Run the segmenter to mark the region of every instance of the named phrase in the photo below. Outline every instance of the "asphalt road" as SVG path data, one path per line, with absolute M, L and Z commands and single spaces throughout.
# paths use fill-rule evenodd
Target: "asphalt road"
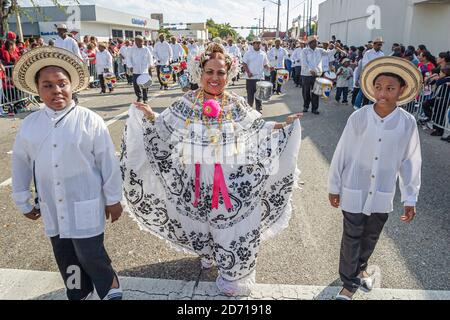
M 301 172 L 302 189 L 294 192 L 295 213 L 288 229 L 276 238 L 264 243 L 260 253 L 257 268 L 257 283 L 270 284 L 335 286 L 340 284 L 337 270 L 342 229 L 342 214 L 329 206 L 326 184 L 329 166 L 335 148 L 349 115 L 353 111 L 350 106 L 338 105 L 332 101 L 326 102 L 321 100 L 321 116 L 306 114 L 302 121 L 303 139 L 299 161 Z M 395 210 L 387 224 L 371 262 L 381 276 L 381 287 L 402 289 L 450 290 L 450 257 L 449 253 L 450 207 L 450 145 L 430 136 L 421 130 L 423 157 L 423 184 L 416 220 L 410 225 L 400 221 L 402 209 L 398 195 Z M 214 271 L 201 271 L 198 258 L 173 251 L 162 241 L 144 232 L 126 215 L 118 223 L 108 226 L 106 234 L 106 246 L 115 267 L 121 276 L 163 279 L 213 281 L 216 275 Z M 24 219 L 15 208 L 11 198 L 11 186 L 0 187 L 0 268 L 10 268 L 47 271 L 58 271 L 49 242 L 44 233 L 42 221 L 34 222 Z M 100 96 L 97 89 L 92 89 L 81 94 L 81 105 L 91 108 L 109 122 L 125 112 L 134 98 L 133 89 L 122 84 L 114 94 Z M 287 94 L 276 96 L 264 106 L 264 118 L 283 121 L 286 115 L 302 110 L 301 90 L 289 84 Z M 0 119 L 0 184 L 11 177 L 11 150 L 21 119 Z M 152 100 L 151 104 L 158 112 L 167 107 L 182 93 L 176 86 L 169 91 L 160 92 L 157 86 L 151 89 Z M 126 116 L 108 126 L 118 152 Z M 245 96 L 245 84 L 242 80 L 238 85 L 229 89 Z

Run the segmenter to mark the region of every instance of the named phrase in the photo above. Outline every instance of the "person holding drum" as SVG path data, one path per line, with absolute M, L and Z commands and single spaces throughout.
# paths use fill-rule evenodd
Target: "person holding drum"
M 142 88 L 138 85 L 137 80 L 142 74 L 149 74 L 149 69 L 153 64 L 153 57 L 148 48 L 143 46 L 143 42 L 144 40 L 142 36 L 137 35 L 135 41 L 136 46 L 128 49 L 127 54 L 129 66 L 131 71 L 133 75 L 133 82 L 135 93 L 137 97 L 137 102 L 142 102 L 142 98 L 145 104 L 148 100 L 148 88 Z
M 240 70 L 239 62 L 228 54 L 220 44 L 213 43 L 195 59 L 191 59 L 188 67 L 189 73 L 200 86 L 200 90 L 188 92 L 160 114 L 156 114 L 147 104 L 137 104 L 131 107 L 122 145 L 121 163 L 124 182 L 124 193 L 130 213 L 144 230 L 166 240 L 171 247 L 198 256 L 202 267 L 207 270 L 217 265 L 218 275 L 216 283 L 219 290 L 228 296 L 248 295 L 255 282 L 257 258 L 261 242 L 275 236 L 287 227 L 292 213 L 291 201 L 293 189 L 298 180 L 297 162 L 301 140 L 300 115 L 288 116 L 285 123 L 265 122 L 260 113 L 252 109 L 244 98 L 226 90 L 227 86 Z
M 185 53 L 183 47 L 177 42 L 176 38 L 172 36 L 170 40 L 171 40 L 170 46 L 172 50 L 173 56 L 173 62 L 179 63 L 180 62 L 184 61 L 185 57 Z M 174 70 L 173 75 L 173 79 L 174 83 L 177 83 L 177 75 L 181 76 L 184 72 L 182 71 L 178 73 Z
M 154 49 L 154 54 L 156 62 L 157 74 L 158 79 L 160 83 L 160 90 L 165 89 L 163 90 L 168 90 L 168 83 L 161 81 L 161 70 L 162 68 L 170 65 L 170 63 L 173 59 L 173 54 L 172 49 L 168 42 L 164 40 L 165 38 L 164 34 L 159 34 L 159 41 L 155 44 Z
M 273 85 L 273 92 L 281 95 L 281 86 L 279 82 L 277 82 L 277 74 L 278 70 L 285 70 L 285 59 L 288 55 L 288 51 L 281 46 L 281 39 L 275 39 L 275 46 L 267 53 L 268 57 L 271 67 L 271 81 Z
M 257 83 L 262 80 L 264 80 L 264 70 L 270 68 L 269 62 L 266 53 L 261 50 L 261 40 L 256 38 L 253 42 L 253 50 L 248 51 L 244 56 L 243 61 L 243 67 L 247 75 L 246 85 L 247 95 L 247 100 L 249 104 L 252 108 L 255 100 L 256 102 L 256 110 L 262 113 L 262 101 L 254 97 L 257 90 Z

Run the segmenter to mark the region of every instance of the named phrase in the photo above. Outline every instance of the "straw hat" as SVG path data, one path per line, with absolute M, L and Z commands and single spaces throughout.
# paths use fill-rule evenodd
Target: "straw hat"
M 374 45 L 376 43 L 384 43 L 383 38 L 382 37 L 378 37 L 374 40 L 373 41 Z
M 35 81 L 35 77 L 38 72 L 45 67 L 52 66 L 56 66 L 62 68 L 70 75 L 72 91 L 74 93 L 81 91 L 87 88 L 89 84 L 89 72 L 87 66 L 79 57 L 64 49 L 46 46 L 31 50 L 23 55 L 15 65 L 13 71 L 13 80 L 16 87 L 20 90 L 34 95 L 38 95 L 38 90 Z
M 375 96 L 374 80 L 382 73 L 391 73 L 399 76 L 406 82 L 407 87 L 403 95 L 399 98 L 398 105 L 404 105 L 416 99 L 416 97 L 420 94 L 422 87 L 422 75 L 418 68 L 412 63 L 404 59 L 397 57 L 387 56 L 389 57 L 384 57 L 378 58 L 368 63 L 365 67 L 361 75 L 361 88 L 365 96 L 372 101 L 376 101 Z
M 59 29 L 68 30 L 68 28 L 66 24 L 59 24 L 55 26 L 57 27 L 55 28 Z
M 311 35 L 313 36 L 309 36 L 307 39 L 307 43 L 309 43 L 313 41 L 318 41 L 318 37 L 315 35 Z

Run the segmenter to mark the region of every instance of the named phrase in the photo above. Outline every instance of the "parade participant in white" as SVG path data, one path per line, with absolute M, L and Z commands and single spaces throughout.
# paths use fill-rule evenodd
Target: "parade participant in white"
M 99 43 L 98 48 L 99 46 L 99 50 L 96 55 L 96 70 L 99 77 L 100 82 L 101 86 L 101 92 L 99 93 L 103 94 L 106 93 L 106 89 L 104 75 L 102 75 L 106 72 L 111 72 L 113 69 L 113 59 L 111 55 L 107 49 L 107 44 L 105 43 Z M 111 93 L 113 90 L 111 87 L 109 90 Z
M 188 93 L 158 116 L 148 105 L 138 104 L 139 110 L 132 106 L 124 136 L 121 159 L 125 193 L 131 214 L 143 229 L 168 241 L 174 248 L 200 256 L 203 268 L 210 268 L 216 263 L 219 273 L 216 283 L 222 292 L 229 295 L 249 294 L 249 290 L 255 281 L 256 259 L 261 241 L 276 235 L 288 225 L 292 211 L 290 200 L 297 177 L 296 167 L 301 137 L 298 115 L 288 117 L 286 123 L 264 122 L 260 113 L 252 109 L 243 98 L 224 90 L 226 86 L 237 73 L 239 66 L 234 59 L 225 53 L 222 45 L 212 44 L 198 59 L 189 64 L 189 72 L 203 88 Z
M 297 87 L 301 86 L 301 65 L 302 67 L 301 59 L 301 55 L 305 45 L 302 43 L 298 42 L 297 44 L 297 48 L 293 51 L 291 58 L 292 62 L 292 66 L 294 69 L 294 81 Z
M 132 83 L 132 76 L 128 70 L 129 67 L 128 62 L 128 50 L 131 49 L 129 40 L 125 40 L 124 44 L 120 49 L 119 53 L 123 64 L 126 75 L 128 85 L 131 85 Z
M 57 36 L 55 41 L 54 44 L 55 47 L 64 49 L 69 51 L 75 55 L 82 59 L 82 57 L 78 44 L 76 40 L 68 36 L 67 33 L 68 30 L 66 25 L 64 24 L 58 24 L 57 27 L 58 36 Z
M 167 90 L 168 88 L 167 84 L 162 83 L 162 82 L 160 78 L 161 68 L 170 64 L 173 59 L 173 54 L 172 49 L 170 45 L 166 40 L 165 42 L 165 38 L 164 34 L 160 34 L 159 39 L 160 40 L 155 43 L 154 50 L 154 56 L 156 61 L 157 75 L 158 79 L 160 83 L 160 89 L 164 89 Z
M 143 36 L 137 36 L 135 40 L 136 46 L 128 50 L 127 54 L 129 61 L 130 69 L 133 75 L 133 82 L 135 93 L 137 97 L 137 102 L 144 100 L 144 102 L 148 101 L 148 89 L 141 89 L 136 81 L 140 75 L 149 73 L 149 69 L 153 64 L 154 59 L 148 48 L 143 46 Z
M 270 68 L 269 61 L 265 52 L 261 51 L 261 40 L 257 39 L 253 43 L 253 50 L 248 52 L 244 55 L 243 62 L 243 66 L 246 73 L 248 77 L 246 81 L 247 97 L 248 103 L 252 108 L 255 100 L 256 100 L 256 111 L 262 111 L 262 101 L 255 99 L 255 95 L 257 83 L 261 80 L 264 80 L 264 70 Z
M 277 94 L 281 94 L 281 85 L 277 83 L 277 79 L 276 78 L 278 70 L 285 69 L 285 59 L 288 55 L 287 50 L 281 47 L 281 40 L 276 38 L 275 42 L 275 46 L 269 51 L 267 55 L 272 69 L 271 72 L 271 81 L 273 85 L 273 89 Z
M 308 112 L 310 104 L 312 104 L 312 113 L 319 115 L 319 97 L 312 92 L 315 84 L 316 78 L 322 75 L 322 63 L 323 51 L 317 49 L 317 36 L 310 36 L 308 39 L 308 47 L 303 50 L 301 56 L 302 68 L 301 72 L 302 76 L 303 93 L 304 107 L 303 112 Z
M 107 218 L 111 217 L 113 222 L 119 219 L 122 209 L 120 202 L 122 198 L 120 167 L 109 132 L 102 118 L 88 109 L 76 105 L 72 99 L 72 93 L 85 89 L 89 83 L 89 72 L 79 57 L 59 48 L 44 47 L 27 52 L 16 64 L 13 72 L 14 82 L 19 90 L 35 95 L 39 95 L 44 103 L 44 108 L 28 116 L 23 122 L 17 135 L 13 151 L 13 199 L 20 210 L 28 219 L 37 220 L 42 216 L 46 233 L 50 237 L 57 263 L 67 288 L 67 295 L 70 300 L 81 300 L 93 293 L 94 286 L 101 299 L 121 299 L 122 293 L 119 283 L 103 244 L 103 236 L 105 229 L 105 212 Z M 71 281 L 67 281 L 72 274 L 67 268 L 75 266 L 81 269 L 81 287 L 68 286 Z M 30 184 L 33 179 L 36 193 L 33 208 Z
M 352 114 L 337 147 L 331 165 L 329 179 L 329 195 L 330 203 L 333 207 L 342 209 L 344 218 L 344 230 L 341 245 L 340 264 L 339 271 L 344 287 L 336 298 L 342 300 L 350 300 L 359 288 L 369 292 L 373 287 L 373 280 L 367 272 L 368 262 L 375 249 L 378 240 L 389 215 L 394 209 L 393 203 L 395 196 L 397 180 L 399 180 L 401 200 L 404 205 L 404 214 L 400 219 L 405 222 L 411 222 L 415 216 L 421 181 L 421 170 L 422 160 L 419 134 L 415 118 L 405 110 L 399 107 L 415 100 L 422 88 L 422 77 L 420 71 L 411 63 L 405 59 L 393 57 L 382 57 L 367 64 L 361 76 L 361 89 L 375 104 L 366 106 Z

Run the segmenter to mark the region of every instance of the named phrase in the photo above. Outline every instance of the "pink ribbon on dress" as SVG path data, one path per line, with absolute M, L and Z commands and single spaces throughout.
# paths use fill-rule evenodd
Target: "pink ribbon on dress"
M 228 210 L 232 209 L 231 199 L 230 199 L 222 168 L 221 163 L 216 163 L 215 166 L 214 181 L 212 201 L 212 209 L 218 209 L 219 207 L 219 194 L 222 193 L 226 208 Z
M 194 207 L 197 208 L 199 203 L 200 197 L 200 164 L 198 163 L 196 164 L 195 165 L 195 200 L 193 204 Z

